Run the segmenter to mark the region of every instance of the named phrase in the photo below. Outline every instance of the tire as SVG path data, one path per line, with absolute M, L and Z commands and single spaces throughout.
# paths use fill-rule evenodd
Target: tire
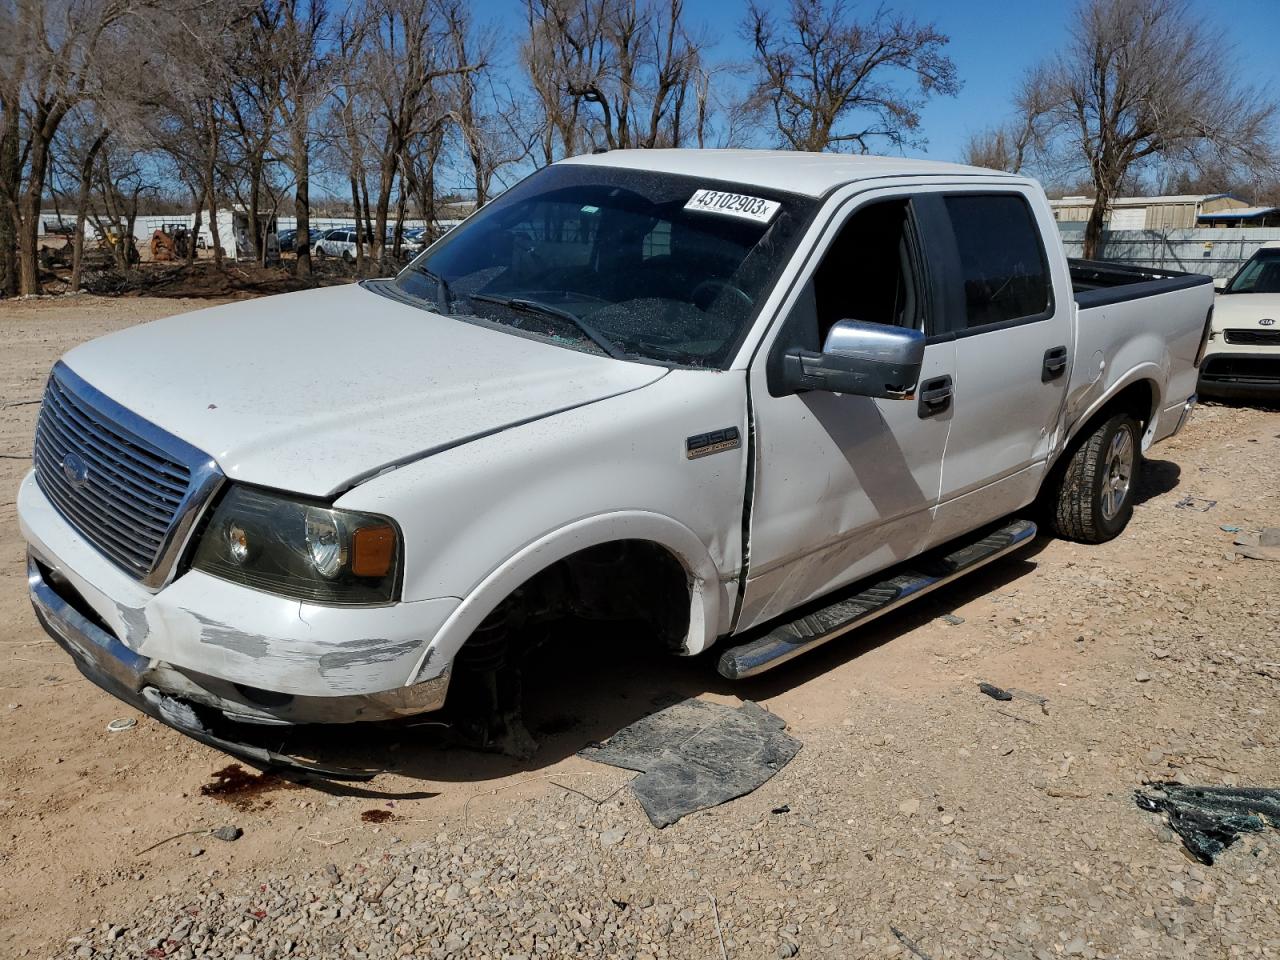
M 313 255 L 317 260 L 324 260 L 327 254 L 323 246 L 317 244 L 313 249 Z
M 1120 412 L 1100 423 L 1080 442 L 1059 474 L 1048 504 L 1051 525 L 1057 535 L 1065 539 L 1092 544 L 1102 543 L 1113 539 L 1125 528 L 1132 514 L 1136 484 L 1142 461 L 1139 424 L 1131 414 Z
M 343 250 L 341 257 L 344 263 L 349 264 L 354 262 L 354 258 L 352 254 L 349 250 Z

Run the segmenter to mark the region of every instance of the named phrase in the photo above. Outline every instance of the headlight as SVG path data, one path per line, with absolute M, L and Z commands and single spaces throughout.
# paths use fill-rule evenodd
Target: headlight
M 309 602 L 341 604 L 377 604 L 394 600 L 400 561 L 399 533 L 387 517 L 328 507 L 323 504 L 238 485 L 231 488 L 218 505 L 199 542 L 192 564 L 196 569 L 242 585 Z

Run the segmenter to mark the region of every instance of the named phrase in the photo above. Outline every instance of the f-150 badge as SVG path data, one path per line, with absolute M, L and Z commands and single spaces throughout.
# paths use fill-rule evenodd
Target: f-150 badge
M 692 460 L 716 453 L 740 447 L 740 433 L 738 427 L 729 427 L 723 429 L 688 437 L 686 441 L 687 453 L 687 458 Z

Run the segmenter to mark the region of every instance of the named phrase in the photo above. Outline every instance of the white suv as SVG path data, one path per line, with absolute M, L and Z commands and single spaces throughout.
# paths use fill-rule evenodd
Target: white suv
M 356 255 L 356 234 L 354 230 L 340 228 L 327 231 L 313 244 L 312 253 L 315 257 L 335 256 L 340 257 L 345 261 L 350 262 L 354 260 Z

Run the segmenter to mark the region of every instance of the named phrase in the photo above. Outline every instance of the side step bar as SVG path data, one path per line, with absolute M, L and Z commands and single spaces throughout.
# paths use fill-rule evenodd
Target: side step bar
M 807 606 L 808 612 L 774 627 L 763 636 L 726 650 L 720 657 L 718 671 L 724 677 L 735 680 L 755 676 L 825 643 L 991 562 L 1031 543 L 1037 532 L 1036 524 L 1026 520 L 1015 520 L 983 533 L 976 539 L 954 541 L 910 561 L 894 575 L 862 587 L 854 593 L 820 607 Z

